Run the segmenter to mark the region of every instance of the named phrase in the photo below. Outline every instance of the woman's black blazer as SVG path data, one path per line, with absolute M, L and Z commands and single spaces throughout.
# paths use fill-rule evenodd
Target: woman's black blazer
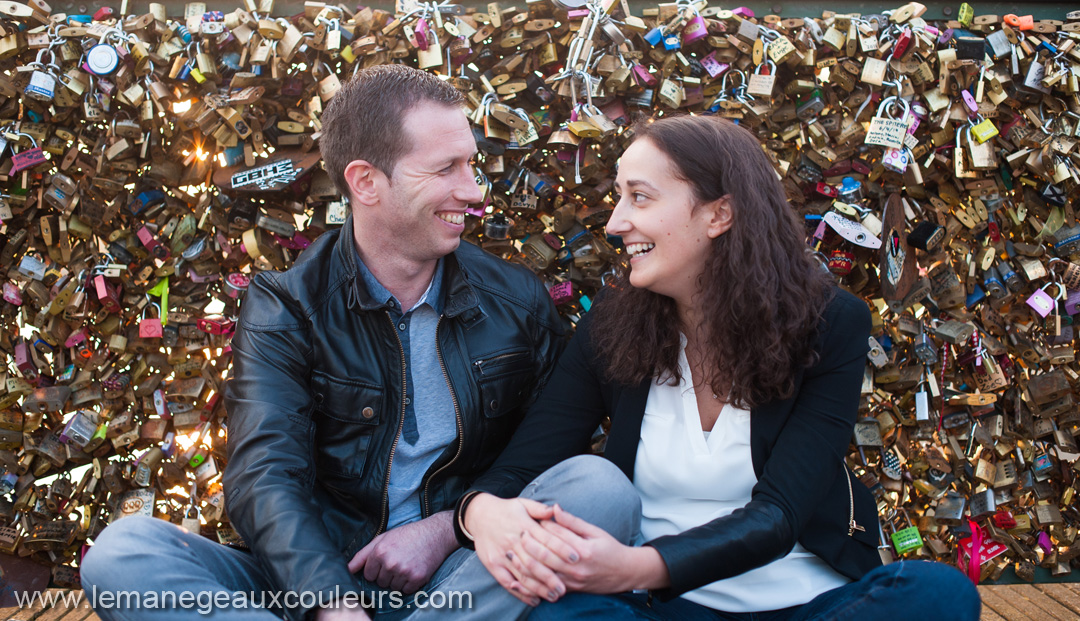
M 854 580 L 881 564 L 877 548 L 879 536 L 875 501 L 867 488 L 843 464 L 858 411 L 870 326 L 868 305 L 853 295 L 837 288 L 827 307 L 817 341 L 818 362 L 798 375 L 795 396 L 758 406 L 751 411 L 751 454 L 758 482 L 753 488 L 751 501 L 742 509 L 677 535 L 658 538 L 645 543 L 657 549 L 668 567 L 672 586 L 656 593 L 665 600 L 721 579 L 735 576 L 785 556 L 797 541 L 842 574 Z M 643 416 L 651 380 L 636 386 L 621 386 L 602 381 L 599 364 L 591 346 L 586 315 L 541 396 L 531 408 L 505 450 L 488 472 L 480 476 L 471 488 L 506 498 L 516 496 L 534 477 L 563 460 L 589 451 L 591 436 L 606 415 L 612 418 L 605 454 L 632 481 Z M 848 528 L 852 510 L 859 530 Z

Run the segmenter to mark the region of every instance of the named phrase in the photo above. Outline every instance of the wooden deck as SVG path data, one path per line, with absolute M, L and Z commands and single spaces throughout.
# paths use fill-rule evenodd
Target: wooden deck
M 979 590 L 983 600 L 982 621 L 1023 620 L 1048 621 L 1074 621 L 1080 618 L 1080 583 L 1065 584 L 1035 584 L 991 586 L 980 586 Z M 0 621 L 98 621 L 99 617 L 84 603 L 78 607 L 57 605 L 47 609 L 39 601 L 38 605 L 28 609 L 12 608 L 0 609 Z M 68 593 L 64 590 L 50 589 L 50 592 Z

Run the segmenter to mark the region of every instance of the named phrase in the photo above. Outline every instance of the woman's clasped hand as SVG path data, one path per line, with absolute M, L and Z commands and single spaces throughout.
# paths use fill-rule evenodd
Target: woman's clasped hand
M 471 502 L 466 527 L 476 534 L 475 547 L 480 560 L 502 586 L 526 603 L 536 607 L 541 599 L 554 602 L 568 592 L 616 593 L 636 589 L 662 586 L 662 580 L 650 580 L 648 576 L 664 574 L 663 562 L 653 548 L 625 546 L 602 529 L 564 510 L 557 504 L 550 506 L 524 498 L 501 499 L 489 494 L 482 494 Z

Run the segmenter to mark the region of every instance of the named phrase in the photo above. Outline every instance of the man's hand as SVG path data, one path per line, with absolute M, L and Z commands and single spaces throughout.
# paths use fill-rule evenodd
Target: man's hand
M 365 578 L 385 589 L 395 590 L 406 594 L 415 592 L 422 587 L 457 546 L 452 525 L 453 511 L 444 511 L 422 520 L 404 525 L 377 536 L 356 554 L 348 565 L 349 572 L 356 573 L 362 569 Z
M 316 621 L 369 621 L 370 617 L 359 606 L 349 607 L 340 604 L 333 607 L 323 608 L 318 611 L 316 615 Z

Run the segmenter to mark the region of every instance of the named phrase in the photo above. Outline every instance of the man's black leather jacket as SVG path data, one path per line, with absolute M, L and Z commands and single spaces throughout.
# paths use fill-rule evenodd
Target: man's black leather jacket
M 386 527 L 389 512 L 387 497 L 389 469 L 403 422 L 405 382 L 404 353 L 386 304 L 373 300 L 358 277 L 350 217 L 341 230 L 322 234 L 285 273 L 258 273 L 247 291 L 232 345 L 235 373 L 224 389 L 228 416 L 228 464 L 224 474 L 226 509 L 233 525 L 283 591 L 325 593 L 324 597 L 358 591 L 356 581 L 347 568 L 348 559 Z M 464 241 L 456 251 L 446 257 L 443 287 L 446 303 L 436 331 L 440 362 L 455 402 L 459 436 L 427 471 L 420 491 L 424 517 L 451 508 L 475 478 L 494 462 L 550 374 L 563 346 L 563 326 L 542 283 L 526 269 L 505 262 Z M 302 619 L 308 609 L 289 610 L 289 618 Z

